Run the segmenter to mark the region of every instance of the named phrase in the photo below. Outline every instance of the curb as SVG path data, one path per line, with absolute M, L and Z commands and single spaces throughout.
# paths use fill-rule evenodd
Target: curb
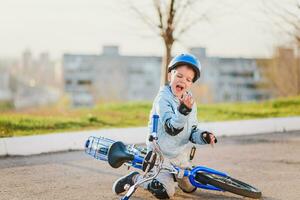
M 122 141 L 125 143 L 145 143 L 148 131 L 148 127 L 139 127 L 137 128 L 123 128 L 117 129 L 97 130 L 91 131 L 71 132 L 52 134 L 6 138 L 0 139 L 0 156 L 24 156 L 45 153 L 74 150 L 83 150 L 85 142 L 89 136 L 104 137 L 117 141 Z M 300 130 L 300 117 L 287 117 L 285 118 L 273 118 L 249 120 L 218 122 L 212 122 L 200 123 L 199 127 L 204 130 L 208 130 L 214 132 L 216 136 L 232 136 L 241 135 L 260 134 L 276 132 L 283 132 L 296 131 Z
M 144 143 L 147 131 L 147 127 L 140 127 L 138 128 L 131 128 L 99 130 L 90 131 L 70 132 L 60 133 L 54 134 L 50 134 L 31 136 L 24 136 L 20 137 L 4 138 L 0 139 L 0 156 L 15 156 L 19 155 L 23 156 L 54 152 L 74 150 L 83 150 L 85 142 L 89 136 L 94 136 L 98 137 L 100 136 L 112 139 L 118 141 L 118 140 L 122 141 L 126 143 Z

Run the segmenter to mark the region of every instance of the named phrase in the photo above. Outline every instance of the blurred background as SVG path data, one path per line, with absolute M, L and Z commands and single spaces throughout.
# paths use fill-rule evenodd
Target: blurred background
M 151 104 L 160 86 L 165 83 L 165 66 L 172 56 L 184 52 L 193 53 L 199 58 L 203 68 L 201 79 L 193 86 L 193 94 L 199 106 L 199 118 L 205 121 L 240 119 L 299 115 L 300 97 L 300 2 L 296 0 L 254 0 L 247 2 L 240 0 L 163 1 L 129 0 L 116 1 L 80 0 L 44 0 L 10 1 L 0 0 L 0 112 L 0 132 L 2 137 L 14 135 L 19 131 L 23 134 L 85 128 L 125 126 L 141 126 L 146 124 Z M 24 129 L 30 132 L 23 133 Z

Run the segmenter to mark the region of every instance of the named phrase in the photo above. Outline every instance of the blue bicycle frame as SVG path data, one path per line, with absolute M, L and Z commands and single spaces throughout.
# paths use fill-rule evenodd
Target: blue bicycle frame
M 196 173 L 203 172 L 220 176 L 224 177 L 228 177 L 227 173 L 222 172 L 206 167 L 202 166 L 198 166 L 191 169 L 192 170 L 186 169 L 182 169 L 176 166 L 172 167 L 177 171 L 176 174 L 183 174 L 184 177 L 188 177 L 191 184 L 198 188 L 207 189 L 207 190 L 224 191 L 212 185 L 203 184 L 195 180 Z M 107 161 L 108 159 L 107 155 L 109 148 L 115 141 L 109 139 L 103 138 L 99 138 L 91 136 L 87 141 L 85 147 L 85 152 L 91 156 L 97 159 Z M 134 159 L 130 161 L 126 162 L 127 165 L 142 170 L 143 166 L 144 158 L 135 148 L 136 152 L 131 151 L 134 155 Z M 158 115 L 153 115 L 152 119 L 153 121 L 153 127 L 150 141 L 151 140 L 156 141 L 157 139 L 157 133 L 158 119 L 159 119 Z
M 157 131 L 159 115 L 153 115 L 152 119 L 153 125 L 152 132 L 149 139 L 153 146 L 152 151 L 147 152 L 143 149 L 129 145 L 125 145 L 121 142 L 116 142 L 112 140 L 101 137 L 99 138 L 91 136 L 86 142 L 85 147 L 85 152 L 89 155 L 99 160 L 107 161 L 111 167 L 118 168 L 124 164 L 130 167 L 133 167 L 141 170 L 145 173 L 141 173 L 141 178 L 131 186 L 125 185 L 124 188 L 128 192 L 122 198 L 122 200 L 128 200 L 140 185 L 146 182 L 151 181 L 158 176 L 161 170 L 165 170 L 179 178 L 188 177 L 191 184 L 197 188 L 207 189 L 208 190 L 223 191 L 225 190 L 242 196 L 260 199 L 262 192 L 252 186 L 238 180 L 234 179 L 225 173 L 203 166 L 198 166 L 191 169 L 183 169 L 174 165 L 164 165 L 164 157 L 157 142 L 158 140 Z M 219 185 L 217 187 L 213 185 Z
M 226 173 L 222 172 L 206 167 L 202 166 L 198 166 L 193 168 L 190 170 L 186 169 L 182 169 L 178 167 L 174 166 L 175 169 L 177 170 L 178 174 L 181 173 L 181 170 L 185 170 L 183 172 L 183 176 L 186 177 L 188 177 L 191 184 L 198 188 L 207 189 L 207 190 L 224 191 L 214 186 L 209 185 L 205 185 L 195 180 L 195 177 L 198 172 L 204 172 L 224 177 L 228 177 L 228 175 Z M 138 169 L 142 169 L 142 164 L 144 160 L 143 158 L 135 154 L 134 159 L 130 164 L 130 166 L 131 166 Z

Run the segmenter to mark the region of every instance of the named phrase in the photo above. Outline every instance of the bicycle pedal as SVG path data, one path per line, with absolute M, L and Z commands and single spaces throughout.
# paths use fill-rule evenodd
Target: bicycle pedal
M 142 169 L 145 172 L 149 172 L 154 166 L 156 161 L 157 155 L 157 154 L 152 151 L 149 151 L 145 157 L 143 162 Z

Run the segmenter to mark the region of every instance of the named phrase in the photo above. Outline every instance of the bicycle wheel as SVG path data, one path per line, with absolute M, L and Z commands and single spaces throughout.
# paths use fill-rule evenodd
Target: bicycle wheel
M 260 198 L 262 194 L 259 190 L 252 186 L 243 182 L 228 176 L 229 177 L 225 177 L 209 173 L 203 172 L 198 172 L 195 178 L 195 180 L 203 184 L 207 184 L 212 185 L 226 191 L 239 195 L 246 197 L 248 197 L 258 199 Z

